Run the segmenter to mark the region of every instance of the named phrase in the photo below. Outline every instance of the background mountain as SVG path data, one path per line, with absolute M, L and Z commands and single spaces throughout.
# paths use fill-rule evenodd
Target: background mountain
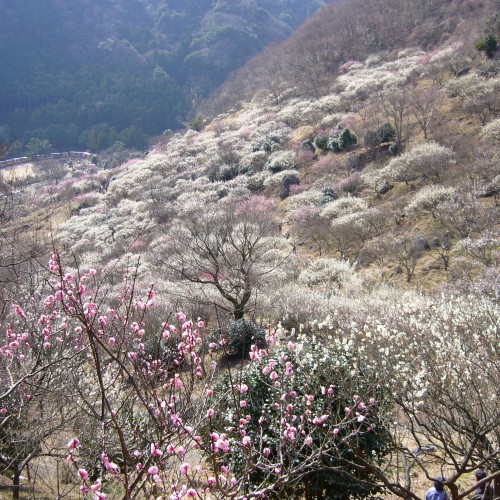
M 61 0 L 37 1 L 2 0 L 1 5 L 3 29 L 0 34 L 0 50 L 2 65 L 0 76 L 0 123 L 7 138 L 22 140 L 24 145 L 33 137 L 49 140 L 56 149 L 81 148 L 100 150 L 108 147 L 118 140 L 130 147 L 143 147 L 147 144 L 146 137 L 160 133 L 166 129 L 179 127 L 194 105 L 225 80 L 229 73 L 239 67 L 268 44 L 286 38 L 302 21 L 327 3 L 323 0 L 242 0 L 238 1 L 184 0 L 84 0 L 69 2 Z

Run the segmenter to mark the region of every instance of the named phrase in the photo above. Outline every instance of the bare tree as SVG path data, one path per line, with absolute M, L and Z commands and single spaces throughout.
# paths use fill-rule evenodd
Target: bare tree
M 53 180 L 56 185 L 65 175 L 67 170 L 65 165 L 62 160 L 48 157 L 48 158 L 37 159 L 42 171 L 47 175 L 48 179 Z
M 320 216 L 320 209 L 316 207 L 307 207 L 294 213 L 291 221 L 293 224 L 293 231 L 294 235 L 298 240 L 300 244 L 308 244 L 315 248 L 320 258 L 324 251 L 328 251 L 332 245 L 330 233 L 331 222 L 327 219 Z
M 449 232 L 446 232 L 441 239 L 437 237 L 432 241 L 432 247 L 434 251 L 443 264 L 444 271 L 448 271 L 451 255 L 451 250 L 452 246 Z
M 395 131 L 395 138 L 396 148 L 398 152 L 402 151 L 411 134 L 412 126 L 410 119 L 412 106 L 411 100 L 409 94 L 406 90 L 388 91 L 382 95 L 378 102 L 378 107 L 380 112 L 393 127 Z
M 433 84 L 427 88 L 420 88 L 416 86 L 411 89 L 410 104 L 411 115 L 421 129 L 424 135 L 427 140 L 429 131 L 438 113 L 442 101 L 442 97 L 440 90 L 436 84 Z
M 187 284 L 191 294 L 202 294 L 199 298 L 202 302 L 215 303 L 223 310 L 232 314 L 236 320 L 243 318 L 249 307 L 252 299 L 263 284 L 269 281 L 291 252 L 283 239 L 277 236 L 277 222 L 269 209 L 268 203 L 261 197 L 254 197 L 242 203 L 230 202 L 226 204 L 220 203 L 211 211 L 199 207 L 195 210 L 185 215 L 179 223 L 171 229 L 167 240 L 158 253 L 158 263 L 170 279 Z
M 405 274 L 408 283 L 412 280 L 418 262 L 422 256 L 423 251 L 418 244 L 414 241 L 407 237 L 398 240 L 394 240 L 391 246 L 391 251 L 394 261 L 401 267 Z

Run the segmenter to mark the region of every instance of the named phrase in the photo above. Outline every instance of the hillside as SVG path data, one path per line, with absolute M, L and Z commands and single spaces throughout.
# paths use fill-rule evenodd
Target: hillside
M 371 0 L 367 2 L 360 0 L 349 0 L 330 4 L 316 17 L 307 22 L 284 43 L 277 47 L 270 47 L 250 61 L 246 67 L 232 75 L 205 104 L 205 112 L 225 112 L 241 101 L 250 101 L 254 95 L 266 98 L 270 96 L 275 100 L 290 98 L 296 95 L 320 96 L 329 90 L 342 65 L 349 61 L 364 60 L 369 54 L 399 50 L 403 47 L 415 47 L 429 52 L 435 47 L 459 41 L 467 48 L 464 54 L 464 61 L 457 60 L 458 68 L 449 68 L 453 71 L 459 71 L 475 41 L 483 29 L 488 15 L 498 10 L 498 1 L 481 2 L 464 0 L 433 0 L 417 2 L 409 2 L 405 0 Z
M 148 497 L 211 498 L 354 498 L 421 499 L 433 482 L 443 481 L 452 500 L 460 500 L 485 484 L 498 495 L 500 435 L 498 332 L 500 129 L 500 69 L 498 48 L 486 53 L 484 39 L 500 37 L 498 2 L 457 1 L 354 0 L 333 4 L 302 26 L 290 39 L 253 59 L 204 105 L 214 117 L 196 130 L 163 135 L 149 153 L 108 169 L 100 158 L 59 163 L 59 170 L 43 157 L 30 168 L 20 166 L 3 182 L 0 315 L 6 331 L 0 375 L 8 390 L 0 399 L 0 421 L 10 432 L 0 433 L 3 461 L 39 466 L 30 483 L 48 494 L 78 491 L 116 498 Z M 30 432 L 46 408 L 61 416 L 56 428 L 40 424 L 40 434 Z
M 483 138 L 495 136 L 494 128 L 498 109 L 498 61 L 481 58 L 472 43 L 480 37 L 490 10 L 470 4 L 466 9 L 481 12 L 484 18 L 467 24 L 467 38 L 460 39 L 464 22 L 456 11 L 446 24 L 450 31 L 446 36 L 435 33 L 436 18 L 441 18 L 448 2 L 441 2 L 417 36 L 427 41 L 429 29 L 435 38 L 428 49 L 412 48 L 378 52 L 364 59 L 350 60 L 337 67 L 328 87 L 317 85 L 314 97 L 294 86 L 291 96 L 285 90 L 278 100 L 273 92 L 263 98 L 268 82 L 261 81 L 252 103 L 231 114 L 218 117 L 201 132 L 192 130 L 183 135 L 177 134 L 156 146 L 145 158 L 121 168 L 122 173 L 115 175 L 106 195 L 84 194 L 96 184 L 68 179 L 59 189 L 61 198 L 77 181 L 79 196 L 90 196 L 95 206 L 68 220 L 59 233 L 63 245 L 76 251 L 83 263 L 97 255 L 103 264 L 119 256 L 138 236 L 144 249 L 158 246 L 182 219 L 182 202 L 209 204 L 229 203 L 255 196 L 268 198 L 284 233 L 288 231 L 304 259 L 327 252 L 357 265 L 357 274 L 375 266 L 376 246 L 392 239 L 402 244 L 422 235 L 429 242 L 449 234 L 458 253 L 459 241 L 475 232 L 474 225 L 458 230 L 454 204 L 467 203 L 462 197 L 470 196 L 470 165 L 474 165 L 474 190 L 480 225 L 494 219 L 491 203 L 492 183 L 496 182 L 496 141 Z M 305 36 L 324 24 L 325 13 L 306 24 L 278 50 L 276 57 L 286 61 L 286 55 L 297 39 L 308 48 L 313 42 Z M 438 248 L 435 265 L 430 264 L 431 248 L 420 255 L 429 267 L 420 276 L 436 276 L 437 283 L 450 275 L 442 273 Z M 427 10 L 420 6 L 412 13 L 400 8 L 401 16 L 415 16 Z M 484 166 L 480 166 L 474 143 L 481 144 Z M 342 215 L 346 220 L 333 231 L 329 225 Z M 453 75 L 468 67 L 466 76 Z M 332 5 L 325 12 L 336 12 L 337 7 Z M 104 170 L 97 177 L 110 177 Z M 391 40 L 391 48 L 402 41 Z M 481 198 L 481 193 L 490 193 L 489 197 Z M 145 263 L 151 253 L 145 252 Z
M 268 44 L 286 38 L 304 19 L 326 3 L 322 0 L 268 2 L 264 0 L 223 2 L 202 1 L 188 2 L 139 0 L 107 2 L 100 0 L 72 2 L 53 0 L 46 2 L 4 0 L 2 4 L 2 21 L 4 28 L 0 36 L 0 53 L 2 60 L 0 79 L 0 126 L 4 137 L 27 144 L 32 137 L 49 140 L 56 150 L 86 148 L 96 151 L 104 149 L 119 141 L 130 147 L 145 148 L 148 137 L 181 126 L 198 100 L 210 94 L 227 76 Z

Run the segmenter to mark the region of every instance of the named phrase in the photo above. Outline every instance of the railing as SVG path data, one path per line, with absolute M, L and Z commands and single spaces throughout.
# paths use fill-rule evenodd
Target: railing
M 53 153 L 42 155 L 37 155 L 34 160 L 49 158 L 86 158 L 90 159 L 94 154 L 88 152 L 70 151 L 66 152 Z M 20 157 L 6 160 L 0 161 L 0 168 L 4 168 L 6 167 L 13 166 L 32 161 L 29 157 Z

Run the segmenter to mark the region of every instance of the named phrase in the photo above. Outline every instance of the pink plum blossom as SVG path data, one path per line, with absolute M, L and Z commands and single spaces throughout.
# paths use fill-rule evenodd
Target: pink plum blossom
M 79 469 L 78 472 L 79 476 L 81 477 L 83 481 L 88 481 L 89 479 L 88 472 L 84 469 Z
M 78 438 L 74 437 L 69 441 L 67 445 L 68 449 L 72 450 L 80 446 L 80 442 Z

